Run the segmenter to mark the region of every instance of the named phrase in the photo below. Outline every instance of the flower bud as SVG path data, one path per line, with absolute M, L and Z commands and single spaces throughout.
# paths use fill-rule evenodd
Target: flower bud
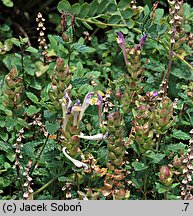
M 165 183 L 168 182 L 166 183 L 171 182 L 172 173 L 171 172 L 167 166 L 162 166 L 160 170 L 160 180 L 164 183 Z

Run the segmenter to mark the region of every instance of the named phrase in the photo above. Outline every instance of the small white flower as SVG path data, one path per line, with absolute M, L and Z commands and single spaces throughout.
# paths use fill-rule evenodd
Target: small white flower
M 28 192 L 25 192 L 23 195 L 24 198 L 28 198 L 29 195 Z
M 62 150 L 65 156 L 71 161 L 72 161 L 72 162 L 76 167 L 81 168 L 83 167 L 85 170 L 88 170 L 88 166 L 84 163 L 77 160 L 68 155 L 66 151 L 66 147 L 63 147 Z

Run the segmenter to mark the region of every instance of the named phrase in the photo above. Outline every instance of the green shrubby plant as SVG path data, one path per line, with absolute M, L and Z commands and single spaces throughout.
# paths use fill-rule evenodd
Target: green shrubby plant
M 0 199 L 145 199 L 192 199 L 192 128 L 193 124 L 192 93 L 192 67 L 191 63 L 192 45 L 192 34 L 191 19 L 193 11 L 189 4 L 179 1 L 168 1 L 171 14 L 167 14 L 160 8 L 158 3 L 141 6 L 137 5 L 135 1 L 104 1 L 94 0 L 90 3 L 72 3 L 66 0 L 61 0 L 57 6 L 61 16 L 60 22 L 55 20 L 59 34 L 46 34 L 46 20 L 40 12 L 36 15 L 39 50 L 29 45 L 29 38 L 16 38 L 11 36 L 11 32 L 7 24 L 0 27 L 0 31 L 6 33 L 0 43 L 1 74 L 0 87 L 0 192 Z

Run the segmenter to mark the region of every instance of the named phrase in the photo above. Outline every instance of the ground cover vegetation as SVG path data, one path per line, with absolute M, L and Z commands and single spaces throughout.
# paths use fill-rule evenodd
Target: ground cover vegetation
M 112 0 L 74 1 L 63 0 L 59 1 L 29 1 L 25 4 L 21 1 L 1 0 L 0 25 L 0 199 L 14 199 L 37 200 L 48 199 L 118 200 L 158 200 L 162 199 L 171 200 L 192 200 L 193 157 L 193 24 L 193 9 L 189 2 L 181 0 L 153 1 Z

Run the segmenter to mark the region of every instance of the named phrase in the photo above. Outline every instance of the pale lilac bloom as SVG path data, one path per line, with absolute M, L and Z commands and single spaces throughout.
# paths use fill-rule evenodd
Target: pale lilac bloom
M 85 97 L 82 105 L 82 109 L 81 109 L 79 117 L 79 121 L 81 121 L 84 113 L 85 111 L 91 103 L 91 98 L 94 94 L 94 92 L 90 92 L 88 93 L 87 93 Z
M 70 86 L 65 90 L 64 97 L 58 101 L 61 103 L 63 115 L 63 127 L 62 125 L 64 132 L 66 129 L 66 128 L 69 118 L 69 114 L 71 113 L 72 103 L 72 102 L 69 96 L 68 92 L 71 88 L 71 86 Z
M 73 119 L 73 126 L 76 126 L 78 123 L 78 117 L 82 108 L 81 105 L 79 98 L 75 103 L 71 110 L 72 113 L 74 118 Z

